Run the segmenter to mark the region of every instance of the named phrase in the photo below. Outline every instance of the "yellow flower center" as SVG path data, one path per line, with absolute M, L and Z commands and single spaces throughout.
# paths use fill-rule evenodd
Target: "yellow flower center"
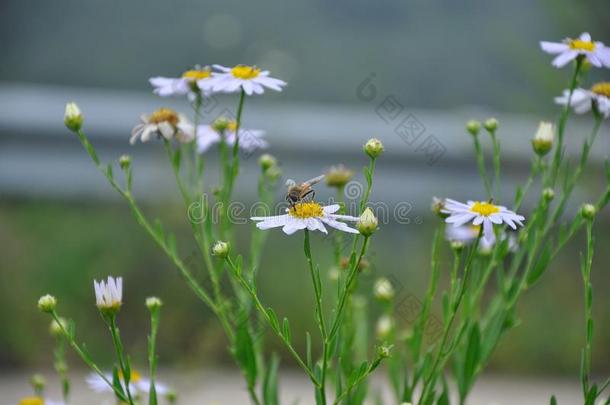
M 140 373 L 134 370 L 132 370 L 131 373 L 130 382 L 137 382 L 141 380 L 141 376 Z M 124 381 L 123 374 L 120 370 L 119 373 L 119 378 Z
M 186 79 L 197 80 L 207 79 L 207 78 L 211 77 L 211 71 L 203 69 L 192 69 L 194 70 L 190 70 L 183 72 L 182 77 Z
M 20 400 L 19 405 L 44 405 L 44 401 L 42 398 L 38 397 L 27 397 Z
M 498 207 L 493 204 L 486 202 L 480 202 L 478 201 L 474 203 L 474 204 L 470 209 L 471 211 L 480 215 L 486 216 L 490 216 L 492 214 L 497 213 L 501 210 Z
M 168 122 L 173 125 L 176 126 L 179 120 L 178 114 L 174 110 L 167 108 L 160 108 L 151 114 L 149 120 L 151 123 L 158 124 L 162 122 Z
M 289 214 L 294 217 L 303 219 L 306 218 L 318 218 L 323 216 L 323 210 L 321 205 L 315 202 L 299 202 L 289 209 Z
M 610 98 L 610 82 L 602 82 L 595 84 L 591 89 L 592 92 L 596 94 L 604 96 L 608 98 Z
M 261 69 L 254 66 L 238 65 L 231 69 L 232 75 L 237 78 L 247 80 L 253 79 L 259 76 Z
M 234 132 L 236 131 L 237 127 L 237 122 L 235 121 L 230 121 L 227 126 L 227 131 L 235 133 Z
M 578 40 L 570 40 L 568 44 L 569 44 L 569 46 L 572 50 L 587 51 L 592 51 L 595 49 L 595 45 L 596 44 L 591 41 L 586 41 L 580 40 L 576 39 Z

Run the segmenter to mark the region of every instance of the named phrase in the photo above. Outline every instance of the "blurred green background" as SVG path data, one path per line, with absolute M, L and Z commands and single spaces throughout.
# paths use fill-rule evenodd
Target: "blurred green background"
M 156 75 L 175 75 L 196 63 L 258 63 L 290 83 L 285 92 L 264 98 L 271 111 L 297 111 L 300 115 L 267 116 L 270 127 L 276 118 L 321 141 L 309 151 L 325 158 L 297 156 L 287 136 L 274 151 L 294 176 L 315 175 L 333 162 L 344 161 L 356 168 L 363 160 L 359 153 L 361 141 L 372 135 L 348 120 L 334 124 L 326 115 L 316 120 L 317 109 L 360 109 L 353 89 L 373 71 L 379 87 L 395 95 L 405 105 L 440 118 L 459 116 L 452 132 L 436 133 L 446 144 L 467 142 L 459 110 L 474 108 L 532 121 L 531 115 L 553 118 L 557 111 L 550 100 L 566 85 L 568 72 L 550 68 L 551 56 L 540 53 L 538 40 L 556 40 L 588 30 L 597 38 L 610 42 L 610 10 L 604 0 L 573 2 L 564 0 L 495 2 L 445 0 L 436 2 L 343 0 L 302 2 L 104 1 L 57 0 L 53 2 L 5 0 L 0 4 L 0 87 L 24 97 L 18 111 L 10 98 L 2 98 L 0 125 L 0 368 L 49 366 L 52 341 L 47 337 L 48 319 L 35 309 L 36 298 L 49 291 L 60 299 L 60 312 L 76 321 L 79 338 L 87 343 L 94 356 L 101 356 L 111 346 L 94 305 L 92 280 L 111 274 L 125 277 L 125 303 L 120 322 L 128 347 L 143 364 L 148 321 L 143 303 L 146 296 L 158 295 L 165 301 L 159 347 L 162 363 L 197 367 L 229 363 L 222 331 L 207 309 L 192 295 L 173 268 L 133 220 L 127 207 L 95 176 L 86 192 L 72 192 L 80 173 L 66 156 L 86 161 L 84 153 L 61 127 L 63 104 L 77 87 L 89 96 L 109 95 L 122 102 L 150 94 L 146 78 Z M 519 308 L 521 324 L 504 339 L 492 361 L 492 369 L 522 373 L 577 374 L 583 337 L 582 298 L 578 260 L 583 243 L 576 239 L 555 262 L 540 284 L 527 293 Z M 435 192 L 444 194 L 447 177 L 457 167 L 467 175 L 451 181 L 455 188 L 472 187 L 476 171 L 470 155 L 459 152 L 466 148 L 449 150 L 445 162 L 433 168 L 412 158 L 412 151 L 389 152 L 387 164 L 380 162 L 378 177 L 392 178 L 376 188 L 372 198 L 378 202 L 397 194 L 420 201 L 413 210 L 422 223 L 384 225 L 372 247 L 375 274 L 365 276 L 360 288 L 365 292 L 379 273 L 397 277 L 409 292 L 421 298 L 427 281 L 428 256 L 435 220 L 425 206 Z M 258 284 L 265 302 L 290 318 L 296 340 L 315 328 L 312 319 L 313 296 L 301 252 L 301 239 L 271 232 Z M 608 222 L 606 216 L 597 224 L 597 247 L 594 270 L 596 333 L 593 365 L 598 372 L 608 371 L 610 302 L 604 288 L 609 282 Z M 194 250 L 180 205 L 168 198 L 149 198 L 145 207 L 152 217 L 161 217 L 179 234 L 185 259 Z M 513 151 L 505 160 L 514 181 L 523 181 L 530 132 L 503 134 L 502 143 Z M 26 108 L 41 97 L 36 89 L 53 89 L 59 100 L 32 111 Z M 313 245 L 323 268 L 329 268 L 329 246 L 317 237 Z M 158 196 L 178 192 L 169 183 L 152 180 L 148 183 Z M 334 153 L 322 149 L 326 139 L 351 145 Z M 109 131 L 105 126 L 99 130 L 96 141 L 112 150 Z M 242 249 L 246 247 L 251 224 L 237 227 Z M 588 172 L 594 191 L 602 184 L 599 170 Z M 103 119 L 113 121 L 115 104 L 108 102 Z M 370 127 L 385 126 L 368 108 Z M 426 176 L 425 186 L 401 178 Z M 126 142 L 128 130 L 112 136 L 123 136 L 121 150 L 130 151 Z M 275 339 L 268 339 L 269 346 L 279 348 Z M 597 78 L 608 72 L 591 72 Z M 371 307 L 372 321 L 378 308 Z M 244 200 L 254 201 L 251 192 Z M 331 131 L 338 125 L 344 132 Z M 92 116 L 102 112 L 85 111 Z

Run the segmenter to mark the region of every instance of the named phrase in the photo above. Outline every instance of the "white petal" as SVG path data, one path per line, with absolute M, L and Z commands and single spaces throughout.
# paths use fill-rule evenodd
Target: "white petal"
M 569 49 L 569 45 L 562 43 L 553 42 L 541 41 L 540 44 L 542 50 L 548 53 L 553 54 L 557 54 L 565 51 Z
M 552 61 L 552 65 L 558 68 L 560 68 L 564 66 L 577 57 L 579 53 L 578 51 L 577 51 L 570 50 L 563 53 L 558 56 Z

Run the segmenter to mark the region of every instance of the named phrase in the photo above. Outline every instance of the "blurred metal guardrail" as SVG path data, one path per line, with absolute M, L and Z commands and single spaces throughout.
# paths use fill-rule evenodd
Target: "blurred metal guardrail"
M 297 179 L 312 177 L 339 162 L 355 169 L 367 162 L 360 149 L 368 137 L 379 137 L 383 142 L 387 151 L 379 162 L 373 199 L 391 204 L 407 200 L 415 210 L 428 209 L 431 196 L 436 195 L 470 198 L 482 195 L 482 188 L 478 180 L 470 136 L 464 130 L 464 123 L 471 118 L 483 119 L 493 114 L 473 107 L 452 111 L 427 111 L 405 107 L 393 96 L 364 97 L 354 88 L 354 103 L 349 105 L 332 105 L 297 103 L 272 103 L 259 96 L 247 100 L 244 112 L 244 128 L 265 129 L 271 147 L 269 151 L 279 158 L 286 176 Z M 77 101 L 85 114 L 85 130 L 106 162 L 116 161 L 121 154 L 128 153 L 134 157 L 135 192 L 145 198 L 164 199 L 174 194 L 169 167 L 162 149 L 154 142 L 129 146 L 129 132 L 141 113 L 166 105 L 192 115 L 191 106 L 184 100 L 159 98 L 147 93 L 100 89 L 72 88 L 30 84 L 0 82 L 0 195 L 16 197 L 74 199 L 103 199 L 116 198 L 115 194 L 96 171 L 78 142 L 63 126 L 63 114 L 66 101 Z M 500 121 L 499 135 L 503 152 L 505 198 L 511 198 L 516 183 L 525 181 L 532 155 L 530 141 L 537 127 L 538 117 L 493 113 Z M 244 162 L 236 198 L 252 202 L 255 198 L 257 167 L 255 153 Z M 579 117 L 568 128 L 568 155 L 577 155 L 579 141 L 588 134 L 591 122 Z M 206 118 L 210 120 L 233 108 L 234 97 L 220 96 L 207 105 Z M 607 156 L 609 129 L 606 124 L 592 153 L 598 163 Z M 214 152 L 209 152 L 209 182 L 215 184 L 217 163 Z M 591 193 L 599 192 L 601 184 L 591 184 Z

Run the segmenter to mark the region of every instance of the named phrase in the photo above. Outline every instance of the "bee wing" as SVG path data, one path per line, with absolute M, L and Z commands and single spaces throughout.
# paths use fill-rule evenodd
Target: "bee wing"
M 294 187 L 296 184 L 296 182 L 292 179 L 287 179 L 285 183 L 285 186 L 288 188 Z
M 311 186 L 319 182 L 324 179 L 325 175 L 324 174 L 319 176 L 318 176 L 309 180 L 305 181 L 303 184 L 310 186 Z

